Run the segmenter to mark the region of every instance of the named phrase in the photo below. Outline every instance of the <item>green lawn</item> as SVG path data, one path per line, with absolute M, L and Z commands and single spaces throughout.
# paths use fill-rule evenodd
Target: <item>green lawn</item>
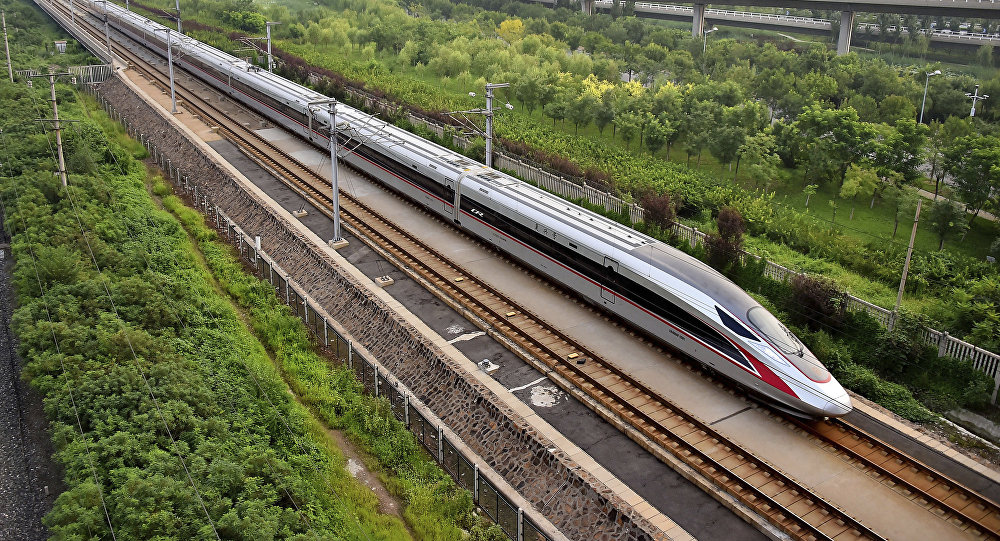
M 830 184 L 820 185 L 816 193 L 809 199 L 809 208 L 805 207 L 804 183 L 799 176 L 776 190 L 776 201 L 801 211 L 806 211 L 823 220 L 831 221 L 834 214 L 829 202 L 835 198 L 839 207 L 836 213 L 836 227 L 846 235 L 853 236 L 867 242 L 892 243 L 905 247 L 908 242 L 912 226 L 912 217 L 902 218 L 894 240 L 892 236 L 894 222 L 893 218 L 894 208 L 878 199 L 873 209 L 869 207 L 871 199 L 867 197 L 846 200 L 835 196 L 838 188 Z M 996 224 L 981 217 L 973 220 L 973 225 L 965 239 L 950 238 L 945 241 L 945 249 L 954 251 L 976 258 L 983 258 L 992 242 L 1000 232 Z M 929 229 L 929 223 L 925 217 L 932 201 L 925 199 L 922 210 L 923 217 L 915 242 L 915 251 L 937 251 L 940 239 Z

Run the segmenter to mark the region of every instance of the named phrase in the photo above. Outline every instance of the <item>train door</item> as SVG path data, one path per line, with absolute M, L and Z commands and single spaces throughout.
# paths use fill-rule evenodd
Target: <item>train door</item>
M 619 267 L 618 262 L 605 256 L 604 261 L 604 269 L 605 279 L 601 286 L 601 295 L 606 304 L 612 304 L 616 301 L 614 291 L 617 287 L 618 281 L 618 273 Z

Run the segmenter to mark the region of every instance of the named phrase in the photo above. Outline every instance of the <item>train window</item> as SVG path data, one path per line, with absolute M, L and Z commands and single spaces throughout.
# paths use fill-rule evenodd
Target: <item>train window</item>
M 783 353 L 798 355 L 804 347 L 795 335 L 779 322 L 776 317 L 761 306 L 756 306 L 749 309 L 747 315 L 749 322 L 773 344 L 780 349 Z
M 745 327 L 721 308 L 717 306 L 716 309 L 719 316 L 723 324 L 731 331 L 744 338 L 755 341 L 760 341 L 750 330 Z

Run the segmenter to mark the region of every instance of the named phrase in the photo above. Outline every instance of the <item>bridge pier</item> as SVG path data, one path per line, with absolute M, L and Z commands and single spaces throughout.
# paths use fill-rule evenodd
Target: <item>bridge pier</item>
M 850 42 L 852 37 L 854 26 L 854 11 L 850 11 L 844 10 L 841 15 L 841 19 L 837 44 L 837 51 L 838 55 L 843 55 L 848 53 L 850 49 Z
M 695 3 L 693 6 L 693 15 L 692 36 L 699 38 L 703 35 L 705 23 L 705 17 L 706 3 Z
M 594 0 L 580 0 L 581 10 L 584 14 L 591 15 L 593 14 L 594 6 Z

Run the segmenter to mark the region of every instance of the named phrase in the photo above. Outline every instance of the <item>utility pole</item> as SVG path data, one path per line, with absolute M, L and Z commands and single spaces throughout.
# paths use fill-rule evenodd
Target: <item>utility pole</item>
M 107 0 L 100 0 L 103 2 L 104 10 L 103 15 L 104 21 L 104 25 L 106 37 L 106 44 L 109 57 L 109 62 L 113 62 L 114 56 L 112 50 L 110 34 L 109 25 L 109 17 L 107 9 Z
M 282 24 L 279 22 L 275 22 L 268 21 L 266 24 L 267 57 L 268 71 L 273 73 L 273 68 L 274 66 L 272 52 L 272 48 L 271 27 L 275 25 Z
M 487 83 L 485 87 L 486 89 L 486 108 L 461 111 L 454 111 L 446 113 L 470 131 L 464 135 L 477 135 L 485 137 L 486 148 L 485 165 L 492 168 L 493 115 L 493 99 L 494 97 L 493 90 L 499 88 L 506 88 L 510 86 L 510 83 Z M 485 131 L 479 128 L 479 126 L 468 117 L 473 114 L 477 115 L 482 114 L 486 120 L 486 126 Z M 512 110 L 513 106 L 508 102 L 504 105 L 508 110 Z M 469 92 L 469 97 L 476 97 L 476 92 Z
M 347 241 L 342 238 L 339 208 L 338 158 L 339 148 L 338 133 L 336 113 L 337 100 L 332 98 L 308 102 L 307 107 L 311 110 L 313 106 L 328 105 L 328 111 L 330 119 L 329 136 L 329 144 L 331 164 L 332 203 L 333 221 L 334 230 L 333 237 L 328 243 L 331 248 L 338 249 L 347 245 Z
M 180 9 L 179 0 L 175 0 L 175 7 L 177 15 L 177 32 L 182 33 L 181 11 Z
M 492 167 L 493 117 L 493 110 L 492 106 L 494 97 L 493 90 L 497 88 L 505 88 L 510 86 L 510 83 L 488 83 L 486 86 L 486 111 L 485 115 L 486 121 L 486 167 Z
M 897 319 L 903 295 L 914 246 L 917 229 L 922 203 L 922 198 L 920 198 L 917 205 L 915 215 L 913 226 L 904 265 L 897 297 L 893 312 L 892 325 L 894 327 Z
M 172 114 L 177 114 L 174 75 L 172 56 L 172 52 L 171 29 L 165 27 L 156 29 L 153 31 L 162 31 L 166 32 L 166 44 L 167 50 L 168 70 L 170 85 L 171 100 L 172 108 L 171 110 Z
M 967 97 L 972 99 L 972 105 L 970 113 L 970 117 L 974 117 L 977 101 L 986 99 L 990 96 L 985 94 L 981 95 L 978 94 L 980 85 L 976 84 L 975 87 L 974 93 L 966 93 Z
M 5 11 L 0 10 L 0 20 L 2 20 L 2 26 L 4 38 L 5 49 L 7 65 L 9 76 L 10 82 L 13 83 L 14 81 L 8 41 L 5 16 Z
M 336 99 L 332 99 L 329 103 L 330 129 L 330 148 L 332 175 L 332 197 L 334 220 L 333 242 L 338 243 L 342 241 L 339 211 L 338 159 L 337 156 L 339 143 L 338 138 L 336 112 L 336 107 L 337 103 Z
M 75 24 L 75 8 L 73 0 L 69 1 L 71 16 L 71 21 L 74 26 Z
M 53 122 L 56 135 L 58 162 L 60 176 L 63 187 L 67 186 L 67 177 L 61 135 L 61 123 L 59 118 L 55 88 L 55 81 L 57 76 L 70 75 L 69 73 L 53 73 L 51 69 L 49 75 L 38 75 L 33 77 L 48 77 L 50 84 L 50 98 L 52 103 L 53 113 L 53 119 L 37 119 L 41 122 Z

